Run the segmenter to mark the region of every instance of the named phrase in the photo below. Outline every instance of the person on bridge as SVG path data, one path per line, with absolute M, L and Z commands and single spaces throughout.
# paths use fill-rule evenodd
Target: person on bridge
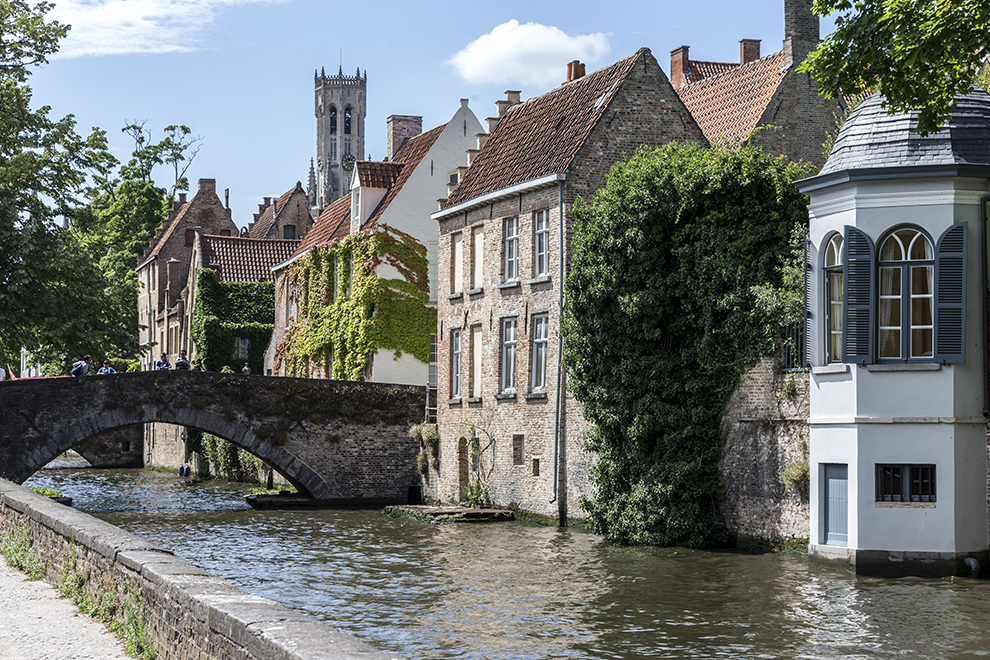
M 98 375 L 103 375 L 116 373 L 116 371 L 110 364 L 109 360 L 104 360 L 103 365 L 97 372 Z
M 177 370 L 190 370 L 190 363 L 186 356 L 186 350 L 180 350 L 178 358 L 176 360 L 174 368 Z
M 71 371 L 71 375 L 77 377 L 87 376 L 91 359 L 91 355 L 85 355 L 82 360 L 76 362 L 73 366 Z
M 156 370 L 171 370 L 172 366 L 169 361 L 169 357 L 166 353 L 162 353 L 159 360 L 155 366 Z

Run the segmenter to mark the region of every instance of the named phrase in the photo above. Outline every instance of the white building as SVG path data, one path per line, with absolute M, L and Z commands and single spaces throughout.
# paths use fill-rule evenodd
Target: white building
M 888 115 L 878 95 L 866 100 L 843 126 L 829 160 L 818 175 L 798 185 L 811 198 L 807 272 L 807 342 L 811 376 L 810 452 L 811 508 L 809 556 L 813 562 L 876 575 L 969 575 L 974 558 L 986 573 L 988 544 L 987 490 L 987 308 L 986 208 L 990 190 L 990 94 L 976 92 L 958 99 L 958 106 L 940 131 L 925 137 L 916 134 L 917 114 Z

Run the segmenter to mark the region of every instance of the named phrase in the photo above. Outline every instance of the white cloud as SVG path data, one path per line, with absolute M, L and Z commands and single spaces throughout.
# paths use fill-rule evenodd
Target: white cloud
M 471 42 L 447 61 L 466 82 L 481 84 L 511 84 L 520 83 L 540 87 L 556 84 L 565 79 L 567 63 L 576 59 L 586 63 L 594 62 L 608 53 L 611 48 L 604 33 L 570 36 L 555 27 L 532 23 L 521 24 L 516 20 L 510 20 Z
M 59 0 L 49 14 L 49 18 L 72 26 L 59 51 L 52 59 L 102 55 L 148 53 L 188 52 L 198 50 L 200 30 L 211 24 L 219 11 L 226 6 L 264 2 L 277 2 L 281 0 Z

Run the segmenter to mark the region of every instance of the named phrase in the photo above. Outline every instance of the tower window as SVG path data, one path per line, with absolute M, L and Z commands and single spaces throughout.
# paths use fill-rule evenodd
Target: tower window
M 329 115 L 330 115 L 330 134 L 337 134 L 337 111 L 335 107 L 331 107 Z
M 344 134 L 351 135 L 351 121 L 352 113 L 350 108 L 346 108 L 344 112 Z

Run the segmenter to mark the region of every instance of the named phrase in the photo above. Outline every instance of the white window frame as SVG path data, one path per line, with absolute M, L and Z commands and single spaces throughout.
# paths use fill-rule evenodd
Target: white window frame
M 549 243 L 550 236 L 549 223 L 549 211 L 545 209 L 544 210 L 536 211 L 533 216 L 534 232 L 534 277 L 544 277 L 549 275 L 550 264 L 549 263 L 550 254 Z
M 503 282 L 509 282 L 519 280 L 519 219 L 517 215 L 513 217 L 506 218 L 504 222 L 503 257 Z
M 549 338 L 549 315 L 545 313 L 533 316 L 533 332 L 531 362 L 531 392 L 545 392 Z
M 463 232 L 457 232 L 451 235 L 451 255 L 452 265 L 451 288 L 451 293 L 460 293 L 464 291 L 464 236 Z
M 483 289 L 484 239 L 484 226 L 473 228 L 471 238 L 472 280 L 472 289 Z
M 517 352 L 517 341 L 518 319 L 514 317 L 506 317 L 501 320 L 501 336 L 500 391 L 504 393 L 515 393 L 515 376 Z
M 461 395 L 461 382 L 462 334 L 460 329 L 453 329 L 451 332 L 450 344 L 451 356 L 451 369 L 450 392 L 451 398 L 459 398 Z
M 842 362 L 842 353 L 843 331 L 842 323 L 844 307 L 843 296 L 844 254 L 843 235 L 837 233 L 832 235 L 826 245 L 824 267 L 826 306 L 825 345 L 826 363 L 833 363 Z

